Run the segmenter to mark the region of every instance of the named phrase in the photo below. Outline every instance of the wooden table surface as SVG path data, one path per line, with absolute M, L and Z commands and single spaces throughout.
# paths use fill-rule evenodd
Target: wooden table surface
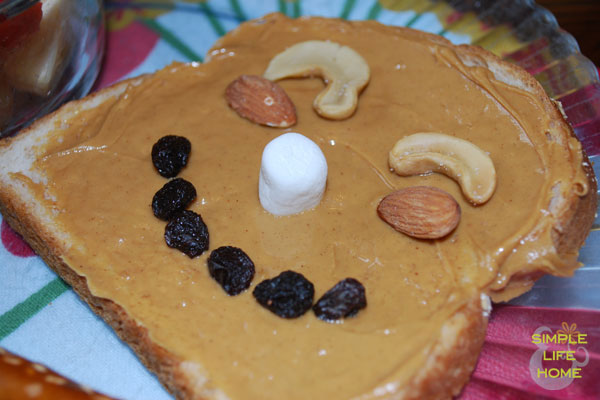
M 600 66 L 600 0 L 535 0 L 538 4 L 548 9 L 555 15 L 560 26 L 574 36 L 579 43 L 582 53 L 590 59 L 598 66 Z

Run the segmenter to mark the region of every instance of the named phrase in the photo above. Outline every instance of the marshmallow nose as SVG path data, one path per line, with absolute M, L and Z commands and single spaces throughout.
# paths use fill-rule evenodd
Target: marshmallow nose
M 286 133 L 274 139 L 268 143 L 263 152 L 259 180 L 259 198 L 264 209 L 273 214 L 281 216 L 295 214 L 316 207 L 320 202 L 325 189 L 327 177 L 327 163 L 324 155 L 318 145 L 308 138 L 298 133 Z

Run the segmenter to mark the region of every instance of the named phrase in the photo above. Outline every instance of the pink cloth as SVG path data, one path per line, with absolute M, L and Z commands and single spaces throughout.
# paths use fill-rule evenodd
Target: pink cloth
M 489 399 L 515 400 L 520 399 L 564 399 L 591 400 L 600 398 L 600 311 L 507 306 L 496 305 L 490 320 L 484 346 L 477 365 L 469 383 L 458 398 L 462 400 Z M 554 333 L 563 328 L 563 322 L 570 327 L 575 323 L 577 332 L 586 335 L 587 344 L 580 344 L 588 351 L 588 364 L 581 367 L 580 378 L 576 378 L 567 386 L 560 390 L 547 390 L 534 381 L 529 370 L 530 362 L 539 347 L 532 342 L 532 336 L 539 327 L 546 326 Z M 543 367 L 569 369 L 570 361 L 543 361 Z M 546 357 L 551 358 L 555 350 L 567 350 L 567 345 L 552 345 L 546 352 Z M 578 351 L 574 356 L 577 360 L 582 361 L 586 359 L 584 351 Z
M 105 54 L 102 67 L 94 86 L 93 90 L 98 90 L 108 86 L 119 80 L 128 74 L 144 61 L 155 45 L 159 38 L 156 34 L 146 27 L 140 22 L 134 22 L 122 29 L 111 32 L 106 35 Z

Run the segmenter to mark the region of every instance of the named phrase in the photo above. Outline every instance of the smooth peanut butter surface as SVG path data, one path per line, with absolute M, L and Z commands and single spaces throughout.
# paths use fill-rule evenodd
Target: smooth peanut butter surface
M 197 383 L 234 399 L 336 399 L 377 397 L 396 391 L 422 368 L 446 321 L 481 292 L 497 291 L 497 298 L 510 297 L 527 289 L 528 280 L 506 292 L 500 292 L 513 274 L 539 269 L 567 276 L 577 266 L 576 257 L 557 256 L 550 232 L 554 221 L 552 199 L 576 187 L 583 194 L 587 189 L 578 142 L 564 134 L 564 144 L 549 140 L 545 132 L 555 127 L 539 98 L 497 80 L 488 69 L 463 64 L 455 48 L 415 32 L 368 23 L 352 24 L 335 20 L 270 18 L 244 25 L 220 41 L 204 65 L 174 65 L 145 78 L 144 82 L 90 111 L 81 112 L 62 126 L 64 137 L 45 147 L 37 167 L 48 175 L 48 186 L 35 186 L 40 199 L 53 203 L 59 224 L 70 234 L 72 245 L 64 259 L 78 273 L 86 277 L 93 295 L 112 299 L 148 330 L 151 338 L 179 358 L 188 360 L 188 369 L 206 375 L 209 381 Z M 272 57 L 294 43 L 310 39 L 329 40 L 352 47 L 369 63 L 371 80 L 359 98 L 358 110 L 350 119 L 333 122 L 318 116 L 312 108 L 313 98 L 324 88 L 321 79 L 292 79 L 279 82 L 297 107 L 298 124 L 285 130 L 259 126 L 239 117 L 224 101 L 225 86 L 241 74 L 262 75 Z M 263 210 L 258 199 L 258 175 L 263 147 L 271 140 L 286 131 L 299 132 L 315 141 L 325 154 L 330 169 L 324 199 L 315 209 L 287 217 L 276 217 Z M 439 132 L 469 140 L 491 155 L 498 177 L 496 192 L 488 202 L 476 207 L 466 201 L 455 181 L 441 174 L 400 178 L 388 169 L 388 153 L 399 138 L 418 132 Z M 153 167 L 150 156 L 152 145 L 163 135 L 182 135 L 193 143 L 188 165 L 179 175 L 194 184 L 199 195 L 189 208 L 201 214 L 210 231 L 210 250 L 194 260 L 166 246 L 164 239 L 165 222 L 154 217 L 150 205 L 153 195 L 167 182 Z M 314 283 L 316 299 L 340 280 L 352 276 L 366 287 L 368 306 L 354 317 L 334 325 L 317 319 L 311 311 L 295 320 L 283 320 L 257 304 L 251 293 L 256 284 L 289 268 L 303 274 Z M 457 229 L 443 240 L 415 240 L 394 230 L 376 215 L 378 202 L 393 190 L 415 185 L 435 186 L 449 192 L 461 205 L 462 217 Z M 205 260 L 211 249 L 230 244 L 244 250 L 256 264 L 256 274 L 250 290 L 231 298 L 209 275 Z

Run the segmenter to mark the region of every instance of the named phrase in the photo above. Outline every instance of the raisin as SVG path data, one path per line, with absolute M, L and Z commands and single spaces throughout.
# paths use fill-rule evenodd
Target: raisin
M 365 308 L 367 304 L 364 286 L 358 281 L 352 278 L 348 278 L 339 282 L 322 296 L 312 308 L 318 318 L 328 321 L 336 320 L 341 318 L 354 316 L 361 309 Z
M 196 191 L 193 185 L 189 182 L 181 178 L 176 178 L 166 183 L 154 196 L 152 202 L 152 207 L 154 215 L 158 218 L 164 220 L 170 220 L 175 214 L 184 209 L 196 198 Z
M 208 249 L 209 245 L 209 235 L 207 227 L 199 214 L 189 210 L 184 210 L 179 213 L 166 225 L 165 232 L 165 241 L 169 247 L 177 249 L 181 251 L 191 258 L 198 256 Z
M 274 278 L 265 280 L 256 286 L 252 294 L 260 304 L 282 318 L 295 318 L 299 317 L 305 313 L 311 308 L 314 296 L 314 287 L 312 283 L 305 278 L 302 274 L 291 271 L 285 271 Z
M 255 270 L 254 264 L 247 254 L 239 248 L 228 246 L 224 246 L 212 251 L 207 261 L 210 275 L 221 285 L 225 292 L 232 296 L 240 293 L 248 288 L 254 276 Z
M 151 154 L 153 163 L 160 175 L 167 178 L 175 177 L 187 163 L 189 154 L 191 150 L 191 143 L 187 138 L 173 135 L 169 135 L 161 138 L 153 145 Z

